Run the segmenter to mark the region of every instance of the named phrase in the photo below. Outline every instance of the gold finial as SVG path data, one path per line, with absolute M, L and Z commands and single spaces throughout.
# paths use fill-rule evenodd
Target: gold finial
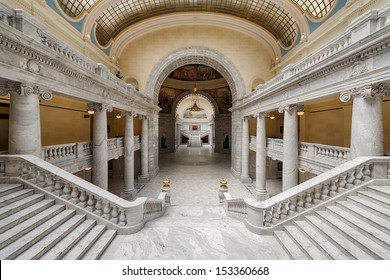
M 224 179 L 223 178 L 220 182 L 220 188 L 227 188 L 228 186 L 227 185 L 227 181 Z

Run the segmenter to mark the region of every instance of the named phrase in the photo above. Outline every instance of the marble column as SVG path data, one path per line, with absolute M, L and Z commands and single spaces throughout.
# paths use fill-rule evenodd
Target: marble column
M 40 96 L 46 100 L 50 100 L 52 97 L 52 93 L 48 90 L 36 85 L 9 82 L 4 86 L 0 86 L 0 96 L 10 93 L 10 105 L 9 128 L 9 154 L 31 154 L 42 158 L 41 138 L 40 115 L 39 100 Z
M 384 150 L 383 119 L 383 95 L 390 96 L 390 86 L 383 84 L 379 84 L 377 85 L 371 85 L 359 88 L 355 88 L 350 91 L 342 93 L 340 96 L 341 101 L 346 102 L 353 98 L 352 113 L 351 138 L 351 159 L 361 156 L 384 156 Z
M 267 157 L 266 144 L 267 139 L 266 136 L 266 119 L 267 115 L 260 113 L 256 115 L 257 120 L 256 145 L 256 198 L 260 201 L 265 200 L 270 197 L 266 189 L 266 155 Z
M 212 124 L 210 124 L 209 129 L 210 130 L 209 137 L 209 143 L 212 148 L 213 146 L 213 129 L 214 125 Z
M 126 115 L 125 124 L 124 147 L 124 188 L 120 196 L 128 200 L 135 200 L 137 193 L 134 187 L 134 128 L 134 124 L 133 115 L 131 112 L 127 112 L 122 115 Z
M 149 158 L 148 147 L 149 147 L 148 142 L 148 119 L 145 115 L 142 120 L 142 124 L 141 145 L 141 175 L 139 179 L 140 182 L 148 182 L 149 178 L 148 165 Z
M 93 158 L 92 179 L 92 183 L 96 185 L 105 190 L 108 190 L 108 159 L 107 136 L 107 111 L 112 109 L 110 107 L 104 104 L 90 103 L 89 102 L 88 107 L 94 110 L 93 123 Z
M 249 123 L 248 118 L 244 117 L 242 121 L 242 159 L 241 178 L 241 182 L 246 183 L 251 183 L 252 181 L 250 177 L 249 176 Z
M 280 113 L 284 112 L 284 124 L 283 147 L 283 160 L 282 183 L 283 192 L 299 184 L 298 176 L 299 161 L 298 154 L 298 117 L 297 112 L 303 110 L 303 105 L 289 105 L 278 109 Z

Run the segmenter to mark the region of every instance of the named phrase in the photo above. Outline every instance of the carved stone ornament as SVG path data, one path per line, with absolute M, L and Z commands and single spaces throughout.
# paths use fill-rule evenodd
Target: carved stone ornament
M 34 94 L 41 96 L 43 100 L 51 100 L 52 98 L 52 91 L 48 89 L 34 85 L 26 84 L 21 84 L 21 90 L 20 95 L 22 96 L 26 96 Z
M 366 63 L 362 62 L 358 62 L 356 63 L 352 66 L 352 70 L 351 77 L 359 75 L 364 73 L 368 71 L 368 69 Z
M 298 112 L 299 111 L 303 111 L 304 109 L 304 105 L 302 104 L 293 104 L 291 105 L 287 105 L 279 107 L 278 110 L 279 113 L 285 113 L 283 112 L 288 111 L 290 113 L 292 113 L 294 111 Z
M 89 102 L 87 105 L 87 108 L 92 110 L 95 111 L 100 111 L 107 110 L 109 112 L 113 111 L 112 110 L 112 106 L 107 104 L 97 103 L 93 102 Z
M 20 94 L 21 92 L 21 90 L 20 83 L 10 82 L 8 82 L 4 85 L 0 85 L 0 96 L 4 96 L 8 94 L 9 93 Z
M 253 118 L 256 118 L 269 117 L 269 113 L 259 112 L 261 113 L 257 113 L 253 115 Z
M 33 60 L 29 60 L 27 63 L 27 68 L 30 72 L 34 73 L 38 73 L 40 72 L 40 68 L 39 64 L 35 61 Z
M 387 95 L 385 96 L 390 97 L 390 86 L 386 84 L 379 84 L 375 85 L 370 85 L 358 88 L 354 88 L 348 91 L 344 92 L 340 94 L 340 100 L 343 102 L 348 102 L 352 97 L 356 96 L 360 96 L 363 98 L 373 97 L 378 96 L 382 96 Z

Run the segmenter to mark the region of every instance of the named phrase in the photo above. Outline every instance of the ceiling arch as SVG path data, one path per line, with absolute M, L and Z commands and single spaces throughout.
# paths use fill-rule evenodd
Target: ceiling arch
M 215 51 L 204 47 L 191 47 L 189 48 L 183 48 L 172 53 L 160 60 L 150 74 L 146 86 L 145 93 L 157 102 L 160 88 L 165 80 L 172 71 L 182 66 L 190 64 L 201 64 L 212 67 L 222 75 L 226 80 L 231 90 L 233 102 L 245 94 L 245 87 L 241 75 L 232 62 L 230 62 L 227 58 Z
M 233 15 L 255 23 L 270 32 L 281 45 L 286 48 L 291 47 L 296 40 L 298 33 L 296 23 L 301 29 L 302 19 L 298 20 L 304 13 L 318 20 L 327 16 L 338 0 L 242 0 L 238 1 L 234 0 L 221 1 L 209 0 L 149 0 L 145 1 L 137 0 L 56 0 L 61 9 L 70 17 L 78 17 L 88 12 L 87 20 L 85 26 L 88 33 L 92 28 L 91 23 L 96 23 L 96 37 L 101 46 L 106 46 L 124 30 L 129 26 L 137 22 L 160 15 L 186 11 L 211 12 Z

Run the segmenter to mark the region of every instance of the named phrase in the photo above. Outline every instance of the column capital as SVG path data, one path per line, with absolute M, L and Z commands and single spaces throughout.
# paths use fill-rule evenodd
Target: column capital
M 340 97 L 340 101 L 344 102 L 348 102 L 352 97 L 359 96 L 363 98 L 381 97 L 384 96 L 390 97 L 390 85 L 382 83 L 378 83 L 380 84 L 374 84 L 361 87 L 353 88 L 350 90 L 341 93 L 339 99 Z
M 92 110 L 95 111 L 100 111 L 107 110 L 109 112 L 113 111 L 112 110 L 112 106 L 107 104 L 102 103 L 88 102 L 87 104 L 87 108 Z
M 302 104 L 291 104 L 289 105 L 285 105 L 281 106 L 278 108 L 278 112 L 281 113 L 287 112 L 292 113 L 294 111 L 303 111 L 304 109 L 304 105 Z
M 8 94 L 16 94 L 22 96 L 37 95 L 41 97 L 45 100 L 51 100 L 52 98 L 52 91 L 44 87 L 31 84 L 23 84 L 16 82 L 8 82 L 4 85 L 0 85 L 0 96 L 4 96 Z
M 269 117 L 269 113 L 261 112 L 257 113 L 253 115 L 254 118 Z

